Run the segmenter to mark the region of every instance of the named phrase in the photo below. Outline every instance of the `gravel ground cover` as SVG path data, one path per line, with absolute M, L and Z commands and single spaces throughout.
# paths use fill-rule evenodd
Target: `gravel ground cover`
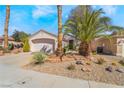
M 24 66 L 22 67 L 29 70 L 33 70 L 46 73 L 58 75 L 63 76 L 74 78 L 82 79 L 86 80 L 90 80 L 94 81 L 107 83 L 119 85 L 124 85 L 124 66 L 123 66 L 117 62 L 122 59 L 121 58 L 121 57 L 112 56 L 106 55 L 96 55 L 93 57 L 97 58 L 101 58 L 101 57 L 105 59 L 106 62 L 102 64 L 98 64 L 95 62 L 84 59 L 82 56 L 76 55 L 74 59 L 77 58 L 76 60 L 72 60 L 71 62 L 71 60 L 67 61 L 65 59 L 69 57 L 67 57 L 65 57 L 64 61 L 60 62 L 56 61 L 58 62 L 50 62 L 51 59 L 43 64 L 37 64 L 39 65 L 33 64 L 31 63 Z M 66 69 L 71 65 L 75 66 L 74 67 L 74 69 Z M 80 60 L 82 64 L 77 64 L 77 60 Z M 54 60 L 57 59 L 57 57 L 56 59 L 54 55 Z M 118 69 L 122 71 L 123 72 L 118 71 Z M 70 57 L 70 58 L 74 58 L 72 57 Z M 108 68 L 110 69 L 105 69 Z M 50 58 L 52 58 L 51 56 Z

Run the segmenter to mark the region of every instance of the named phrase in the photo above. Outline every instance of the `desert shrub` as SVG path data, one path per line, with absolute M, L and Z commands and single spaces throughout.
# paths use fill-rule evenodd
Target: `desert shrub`
M 6 53 L 10 53 L 10 50 L 9 49 L 3 48 L 3 52 Z
M 10 53 L 10 50 L 6 48 L 3 48 L 1 45 L 0 50 L 4 52 L 2 53 Z
M 69 45 L 68 45 L 64 47 L 63 51 L 65 54 L 68 50 L 69 52 Z
M 116 66 L 118 65 L 114 62 L 112 62 L 111 65 Z
M 123 59 L 118 62 L 123 66 L 124 66 L 124 59 Z
M 3 48 L 4 47 L 0 46 L 0 50 L 3 50 Z
M 72 64 L 68 66 L 67 69 L 70 70 L 75 70 L 75 65 Z
M 8 50 L 13 50 L 14 46 L 12 43 L 10 44 L 8 44 Z
M 47 55 L 43 54 L 45 53 L 39 52 L 38 53 L 34 53 L 33 58 L 33 63 L 38 64 L 45 63 L 43 62 L 47 59 Z
M 97 60 L 97 64 L 101 64 L 100 65 L 106 62 L 104 58 L 98 58 Z
M 30 51 L 30 47 L 28 39 L 26 39 L 23 47 L 23 52 L 29 52 Z
M 96 51 L 92 51 L 92 54 L 95 55 L 98 53 Z
M 91 65 L 91 63 L 90 62 L 86 62 L 86 65 Z

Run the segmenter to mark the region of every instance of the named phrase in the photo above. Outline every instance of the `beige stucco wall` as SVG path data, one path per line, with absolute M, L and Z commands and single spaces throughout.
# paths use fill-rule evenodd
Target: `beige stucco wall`
M 65 46 L 69 45 L 69 39 L 70 40 L 74 40 L 74 46 L 76 46 L 77 50 L 80 44 L 80 41 L 74 38 L 73 36 L 69 35 L 64 35 L 64 37 L 68 42 L 63 42 Z
M 119 43 L 119 41 L 124 41 L 124 38 L 118 38 L 117 41 L 117 56 L 124 56 L 124 43 L 123 42 Z
M 103 52 L 108 53 L 113 53 L 111 54 L 116 55 L 117 49 L 117 44 L 116 40 L 117 42 L 116 38 L 107 39 L 105 38 L 100 38 L 94 41 L 95 46 L 94 44 L 94 47 L 95 49 L 93 50 L 96 50 L 98 46 L 99 47 L 104 47 Z

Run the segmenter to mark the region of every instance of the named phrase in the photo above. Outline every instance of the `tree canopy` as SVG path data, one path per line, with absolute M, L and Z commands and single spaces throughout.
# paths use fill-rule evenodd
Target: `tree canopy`
M 15 41 L 20 42 L 24 42 L 27 37 L 28 39 L 29 34 L 26 33 L 22 31 L 15 30 L 12 36 L 15 40 Z
M 69 18 L 66 22 L 64 26 L 65 34 L 71 33 L 76 38 L 81 41 L 79 49 L 79 53 L 84 56 L 88 56 L 90 51 L 90 43 L 96 38 L 102 37 L 106 37 L 107 38 L 111 36 L 105 33 L 109 31 L 118 31 L 124 29 L 121 27 L 112 25 L 112 21 L 111 18 L 108 17 L 104 15 L 106 13 L 101 9 L 97 9 L 99 10 L 94 9 L 90 6 L 84 5 L 85 6 L 80 6 L 76 7 L 73 11 L 72 9 L 71 16 L 69 16 Z
M 71 33 L 72 34 L 77 38 L 82 41 L 89 42 L 95 38 L 103 36 L 107 36 L 106 32 L 109 31 L 118 31 L 124 29 L 121 27 L 112 25 L 112 21 L 110 17 L 104 16 L 105 12 L 101 9 L 96 10 L 91 7 L 91 6 L 84 5 L 82 6 L 78 6 L 74 9 L 72 11 L 69 17 L 64 26 L 65 34 Z

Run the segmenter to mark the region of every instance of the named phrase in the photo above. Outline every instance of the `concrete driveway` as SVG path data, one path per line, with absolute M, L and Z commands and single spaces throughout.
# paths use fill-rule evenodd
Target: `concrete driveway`
M 27 70 L 22 69 L 21 66 L 28 63 L 31 57 L 31 54 L 29 53 L 20 53 L 22 54 L 8 55 L 4 56 L 0 56 L 0 87 L 6 88 L 10 87 L 11 88 L 18 88 L 16 87 L 23 88 L 59 88 L 86 88 L 99 87 L 103 88 L 102 87 L 106 88 L 113 87 L 122 87 L 124 86 L 119 86 L 111 85 L 103 83 L 98 83 L 93 81 L 89 81 L 83 80 L 75 79 L 59 76 L 47 74 L 33 71 Z

